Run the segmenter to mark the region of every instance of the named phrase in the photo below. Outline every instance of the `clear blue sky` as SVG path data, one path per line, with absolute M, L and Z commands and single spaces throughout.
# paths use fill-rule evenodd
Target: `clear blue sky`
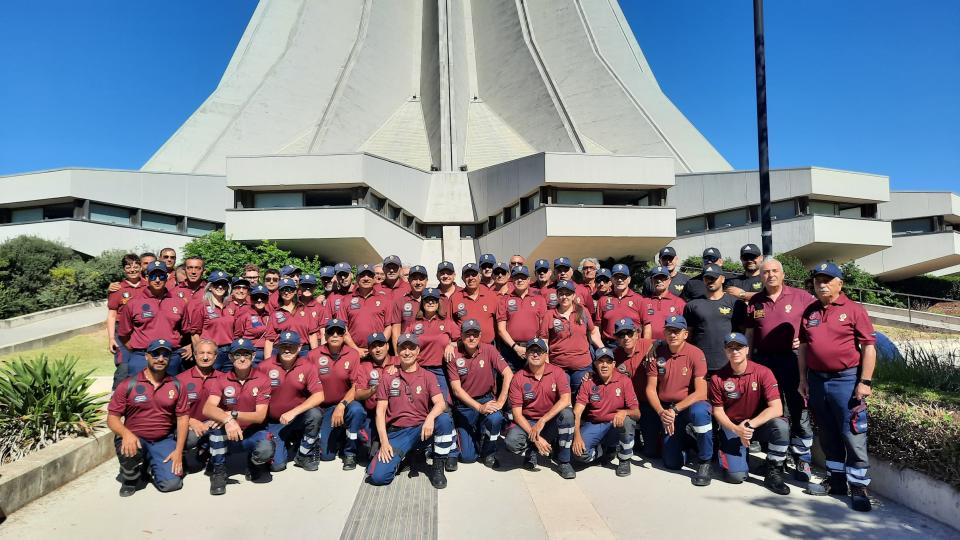
M 256 4 L 254 0 L 166 0 L 162 2 L 33 0 L 3 3 L 0 18 L 0 174 L 67 166 L 139 168 L 215 87 Z M 766 11 L 770 154 L 771 167 L 816 165 L 890 175 L 893 189 L 960 190 L 960 1 L 828 0 L 767 0 Z M 753 60 L 752 3 L 748 0 L 622 0 L 621 4 L 664 91 L 736 169 L 757 168 Z

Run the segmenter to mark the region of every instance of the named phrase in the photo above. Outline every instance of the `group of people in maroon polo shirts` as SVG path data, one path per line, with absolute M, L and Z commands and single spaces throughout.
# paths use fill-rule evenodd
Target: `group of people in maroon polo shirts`
M 644 457 L 662 457 L 665 468 L 678 469 L 692 461 L 694 486 L 710 484 L 713 462 L 719 462 L 725 481 L 739 483 L 749 477 L 748 453 L 765 452 L 764 484 L 775 493 L 788 494 L 785 465 L 792 462 L 793 476 L 811 494 L 850 495 L 854 509 L 869 510 L 866 405 L 875 361 L 874 332 L 864 309 L 841 293 L 843 272 L 831 262 L 813 268 L 814 294 L 785 285 L 782 266 L 750 243 L 741 249 L 742 275 L 728 275 L 716 247 L 704 251 L 704 271 L 693 279 L 681 273 L 674 248 L 664 247 L 643 285 L 631 283 L 632 269 L 620 263 L 603 270 L 596 259 L 537 259 L 531 271 L 519 254 L 502 263 L 489 253 L 459 269 L 446 260 L 437 265 L 435 288 L 427 286 L 431 276 L 422 264 L 404 268 L 398 256 L 388 256 L 380 265 L 337 263 L 313 275 L 293 266 L 264 270 L 246 264 L 240 277 L 207 270 L 199 257 L 186 258 L 178 275 L 174 250 L 123 256 L 124 281 L 111 285 L 108 302 L 110 350 L 116 354 L 115 390 L 110 407 L 110 426 L 117 433 L 123 495 L 130 495 L 150 477 L 162 491 L 177 490 L 182 473 L 211 469 L 211 494 L 225 492 L 227 455 L 243 453 L 253 481 L 265 481 L 289 462 L 308 471 L 339 457 L 348 471 L 366 456 L 369 482 L 383 485 L 424 450 L 432 456 L 431 481 L 439 489 L 459 463 L 478 461 L 497 469 L 499 444 L 522 457 L 523 467 L 537 471 L 539 459 L 555 459 L 562 478 L 575 478 L 574 464 L 617 460 L 616 476 L 629 476 L 635 438 L 639 433 Z M 812 483 L 810 460 L 814 418 L 830 475 L 822 484 Z

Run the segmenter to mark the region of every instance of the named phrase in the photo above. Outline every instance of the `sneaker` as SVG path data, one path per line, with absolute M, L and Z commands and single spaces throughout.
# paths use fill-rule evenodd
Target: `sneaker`
M 563 479 L 573 479 L 576 477 L 576 473 L 571 464 L 569 463 L 560 463 L 558 467 L 558 472 Z
M 532 471 L 539 471 L 538 462 L 538 455 L 536 451 L 528 451 L 524 461 L 523 467 L 527 470 Z
M 310 472 L 317 471 L 319 467 L 319 459 L 311 456 L 305 456 L 299 453 L 294 460 L 294 466 L 298 467 Z
M 864 486 L 857 484 L 851 484 L 849 488 L 851 500 L 853 510 L 861 512 L 868 512 L 872 510 L 872 505 L 866 491 Z
M 225 493 L 226 485 L 226 469 L 225 465 L 222 464 L 218 465 L 213 465 L 210 476 L 210 495 L 222 495 Z
M 780 464 L 769 463 L 764 481 L 764 485 L 773 492 L 779 495 L 786 495 L 790 493 L 790 488 L 785 483 L 783 477 L 783 472 Z
M 491 469 L 498 469 L 500 464 L 498 460 L 494 454 L 490 454 L 483 458 L 483 465 Z
M 455 472 L 458 468 L 458 458 L 452 457 L 448 457 L 443 459 L 445 471 L 448 472 Z
M 447 485 L 447 480 L 445 476 L 445 459 L 433 459 L 433 465 L 430 478 L 430 482 L 435 489 L 444 489 Z
M 711 482 L 711 466 L 710 462 L 701 462 L 697 467 L 697 471 L 695 475 L 691 480 L 692 484 L 699 487 L 708 486 Z
M 253 483 L 260 484 L 272 482 L 272 475 L 269 468 L 269 465 L 265 464 L 257 465 L 250 463 L 248 466 L 248 473 L 245 478 Z
M 630 460 L 626 459 L 621 459 L 618 464 L 616 468 L 616 476 L 621 477 L 625 477 L 631 475 L 631 465 Z
M 810 464 L 807 462 L 797 459 L 795 463 L 795 469 L 793 475 L 794 480 L 804 483 L 809 482 L 812 476 L 812 472 Z
M 356 459 L 354 455 L 348 454 L 344 456 L 342 464 L 342 470 L 354 470 L 357 464 Z
M 758 453 L 762 452 L 762 448 L 760 442 L 755 440 L 751 440 L 750 442 L 749 449 L 748 448 L 749 453 Z

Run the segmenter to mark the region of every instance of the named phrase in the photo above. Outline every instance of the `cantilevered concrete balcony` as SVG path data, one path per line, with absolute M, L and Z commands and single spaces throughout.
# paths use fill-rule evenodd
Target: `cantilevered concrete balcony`
M 891 247 L 879 252 L 857 260 L 857 264 L 883 281 L 894 281 L 945 269 L 960 264 L 960 232 L 954 231 L 939 232 L 911 235 L 895 236 Z
M 167 233 L 130 226 L 93 222 L 77 218 L 63 218 L 34 222 L 6 224 L 0 225 L 0 242 L 23 235 L 35 236 L 52 241 L 58 241 L 76 251 L 89 256 L 98 256 L 108 250 L 122 250 L 138 252 L 150 251 L 158 254 L 162 248 L 170 247 L 181 253 L 184 245 L 196 236 L 176 233 Z

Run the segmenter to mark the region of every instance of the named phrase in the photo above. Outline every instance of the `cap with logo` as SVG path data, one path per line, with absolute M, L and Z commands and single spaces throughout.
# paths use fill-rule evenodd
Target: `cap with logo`
M 345 262 L 341 262 L 334 265 L 334 270 L 335 274 L 346 273 L 351 273 L 352 269 L 350 264 Z
M 368 346 L 377 343 L 382 343 L 386 344 L 388 341 L 384 334 L 380 332 L 375 332 L 370 334 L 367 338 L 367 342 Z
M 676 250 L 672 247 L 668 246 L 661 249 L 658 255 L 660 259 L 666 258 L 671 259 L 677 256 Z
M 455 272 L 455 267 L 453 263 L 449 261 L 443 261 L 438 264 L 437 268 L 437 272 L 448 271 Z
M 813 273 L 814 276 L 821 275 L 826 275 L 835 278 L 843 279 L 843 273 L 841 268 L 837 265 L 831 262 L 823 263 L 814 268 Z
M 665 328 L 682 329 L 686 329 L 688 328 L 686 319 L 682 316 L 672 316 L 667 318 L 664 324 Z
M 717 277 L 723 275 L 722 269 L 714 264 L 710 264 L 703 268 L 703 276 L 708 277 Z
M 362 264 L 357 264 L 357 277 L 365 273 L 375 274 L 374 265 L 369 264 L 366 263 Z
M 568 280 L 562 280 L 557 283 L 556 288 L 558 291 L 562 289 L 572 292 L 576 292 L 576 283 Z
M 740 248 L 740 254 L 741 258 L 746 255 L 754 257 L 762 256 L 762 251 L 757 245 L 753 244 L 746 244 Z
M 466 263 L 462 268 L 461 273 L 464 274 L 471 271 L 474 272 L 479 273 L 480 270 L 479 266 L 475 263 Z
M 746 336 L 741 333 L 729 333 L 724 338 L 724 345 L 726 346 L 732 343 L 737 343 L 743 346 L 748 346 L 748 342 Z
M 530 276 L 530 272 L 527 266 L 522 265 L 520 266 L 516 266 L 512 268 L 510 272 L 511 276 L 521 275 L 525 276 L 529 278 Z
M 537 273 L 541 270 L 546 270 L 550 269 L 550 262 L 545 259 L 537 259 L 534 264 L 534 269 Z
M 706 262 L 715 262 L 721 258 L 721 254 L 718 249 L 713 247 L 709 247 L 703 251 L 702 255 L 702 259 Z
M 330 330 L 334 328 L 338 328 L 342 330 L 346 331 L 347 327 L 346 321 L 337 318 L 333 318 L 328 320 L 325 326 L 325 330 Z
M 496 257 L 492 254 L 486 253 L 488 254 L 482 254 L 478 262 L 481 269 L 485 265 L 495 266 L 497 262 Z
M 607 347 L 602 347 L 597 349 L 596 349 L 595 353 L 594 358 L 598 360 L 598 359 L 606 357 L 607 358 L 614 359 L 614 350 Z
M 303 274 L 300 279 L 299 286 L 315 286 L 317 283 L 317 277 L 313 274 Z
M 596 279 L 600 279 L 602 277 L 608 280 L 612 280 L 612 275 L 610 270 L 605 268 L 601 268 L 597 273 Z
M 494 267 L 494 272 L 501 271 L 505 273 L 509 273 L 510 272 L 510 268 L 508 264 L 504 262 L 498 262 Z
M 322 266 L 319 274 L 320 278 L 334 278 L 336 273 L 334 267 L 330 266 Z
M 238 338 L 231 343 L 229 351 L 231 354 L 240 351 L 248 351 L 252 352 L 256 349 L 252 340 L 243 338 Z
M 208 278 L 208 282 L 211 283 L 227 282 L 228 285 L 231 279 L 229 275 L 225 272 L 220 270 L 214 270 L 209 274 Z
M 268 289 L 263 285 L 256 285 L 255 287 L 251 288 L 250 292 L 250 296 L 253 297 L 258 296 L 269 297 L 270 293 L 269 289 Z
M 386 266 L 390 264 L 394 264 L 398 266 L 402 266 L 401 259 L 396 255 L 389 255 L 382 262 L 383 266 Z
M 419 346 L 419 340 L 417 335 L 412 333 L 406 333 L 400 335 L 397 341 L 398 347 L 405 344 L 411 344 Z
M 410 268 L 409 275 L 411 277 L 415 275 L 420 275 L 426 278 L 429 276 L 425 267 L 421 265 L 415 265 Z
M 425 288 L 422 292 L 422 299 L 430 298 L 438 300 L 440 299 L 442 295 L 441 291 L 437 288 Z
M 241 277 L 237 277 L 232 279 L 231 284 L 232 287 L 237 287 L 237 286 L 250 288 L 250 281 L 245 278 Z
M 618 334 L 622 332 L 636 332 L 636 326 L 632 318 L 626 317 L 627 318 L 622 318 L 616 321 L 614 327 L 614 335 Z
M 167 265 L 162 261 L 156 260 L 147 265 L 146 274 L 148 276 L 152 275 L 151 274 L 159 272 L 167 275 L 168 271 Z
M 538 337 L 534 337 L 527 342 L 526 347 L 528 349 L 536 347 L 544 351 L 548 351 L 548 347 L 546 341 Z
M 628 266 L 624 264 L 620 263 L 621 264 L 616 264 L 612 267 L 611 272 L 611 276 L 621 275 L 629 277 L 630 275 L 630 270 Z
M 461 332 L 464 333 L 474 330 L 480 333 L 481 329 L 481 326 L 478 320 L 470 318 L 464 321 L 461 327 Z
M 293 279 L 289 278 L 282 278 L 279 283 L 278 290 L 289 289 L 297 289 L 297 284 Z
M 155 339 L 148 344 L 146 351 L 149 353 L 153 353 L 159 350 L 173 351 L 174 349 L 170 341 L 163 339 Z
M 278 345 L 301 345 L 301 338 L 298 332 L 292 331 L 287 331 L 279 333 Z
M 555 259 L 553 264 L 555 268 L 559 267 L 563 267 L 572 268 L 572 264 L 571 260 L 567 257 L 560 257 Z
M 280 269 L 280 273 L 281 277 L 287 276 L 291 276 L 300 272 L 301 272 L 300 268 L 295 265 L 285 265 Z
M 656 266 L 651 269 L 650 274 L 651 277 L 655 277 L 659 276 L 668 277 L 670 276 L 670 272 L 668 268 L 661 266 Z

